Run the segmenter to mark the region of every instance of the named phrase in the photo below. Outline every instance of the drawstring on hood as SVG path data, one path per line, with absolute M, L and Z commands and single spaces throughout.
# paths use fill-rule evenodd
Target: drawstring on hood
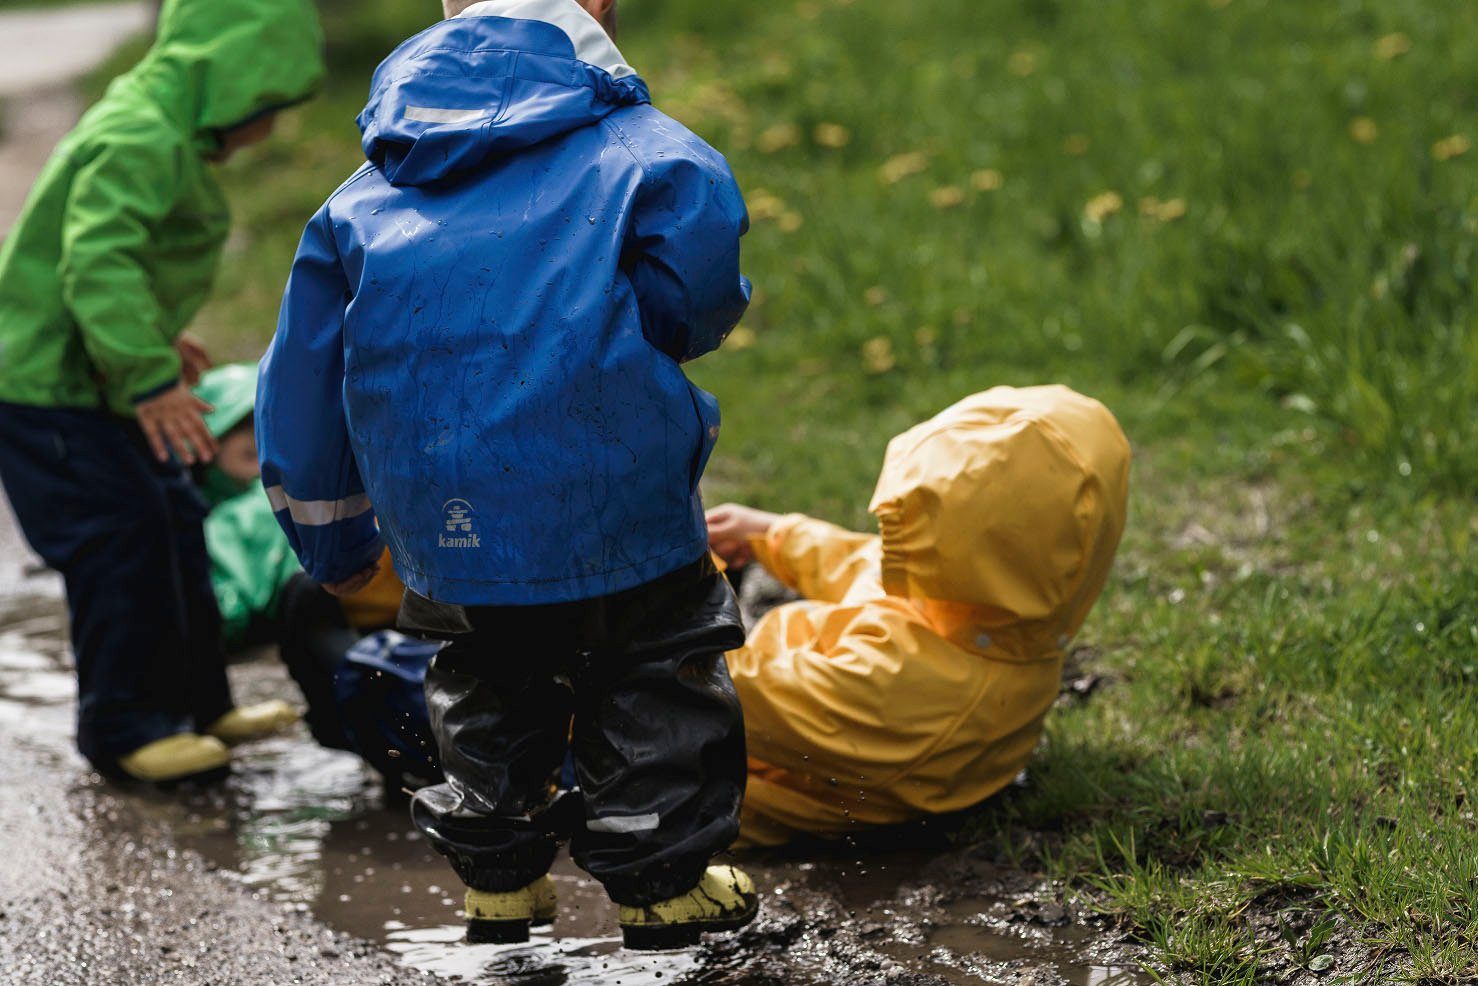
M 358 119 L 365 156 L 392 184 L 417 186 L 431 183 L 476 166 L 488 157 L 528 147 L 598 121 L 619 107 L 650 102 L 647 88 L 600 26 L 575 0 L 485 0 L 409 39 L 384 60 L 373 76 L 370 99 Z

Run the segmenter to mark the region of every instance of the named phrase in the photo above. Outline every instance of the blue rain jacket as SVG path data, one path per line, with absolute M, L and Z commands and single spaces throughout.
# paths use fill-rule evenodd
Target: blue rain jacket
M 739 271 L 739 240 L 749 225 L 741 194 L 723 157 L 688 130 L 650 106 L 647 88 L 599 27 L 573 0 L 489 0 L 406 41 L 380 65 L 359 122 L 367 161 L 308 222 L 286 289 L 277 332 L 262 365 L 256 416 L 264 485 L 305 570 L 321 583 L 342 580 L 375 561 L 382 536 L 407 587 L 435 600 L 466 605 L 529 605 L 594 597 L 636 586 L 697 560 L 707 547 L 698 483 L 720 428 L 716 401 L 687 381 L 679 364 L 717 348 L 747 308 L 751 288 Z

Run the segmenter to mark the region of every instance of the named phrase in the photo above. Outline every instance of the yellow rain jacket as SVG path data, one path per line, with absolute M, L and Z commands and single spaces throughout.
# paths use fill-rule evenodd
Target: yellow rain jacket
M 800 833 L 840 835 L 858 826 L 893 824 L 972 806 L 1004 787 L 1028 761 L 1059 688 L 1064 651 L 1103 588 L 1125 522 L 1130 449 L 1117 423 L 1105 406 L 1059 385 L 1019 389 L 1000 387 L 967 398 L 891 441 L 870 509 L 878 518 L 882 536 L 857 534 L 802 515 L 787 516 L 755 542 L 757 557 L 771 572 L 806 598 L 767 613 L 728 664 L 744 708 L 751 764 L 740 840 L 750 845 L 776 845 Z

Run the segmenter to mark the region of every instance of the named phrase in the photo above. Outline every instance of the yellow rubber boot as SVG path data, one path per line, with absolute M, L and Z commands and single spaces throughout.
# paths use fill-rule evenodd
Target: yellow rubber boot
M 465 900 L 467 939 L 470 943 L 519 943 L 528 941 L 530 925 L 551 925 L 557 914 L 557 891 L 551 878 L 546 874 L 520 890 L 497 893 L 468 889 Z
M 639 950 L 669 949 L 697 945 L 703 933 L 735 930 L 751 922 L 758 913 L 758 896 L 752 880 L 746 873 L 732 866 L 720 865 L 709 867 L 697 886 L 685 894 L 642 907 L 621 906 L 618 918 L 626 947 Z
M 205 728 L 206 733 L 229 745 L 236 745 L 269 736 L 284 731 L 300 720 L 300 715 L 293 706 L 283 700 L 273 700 L 251 705 L 234 707 Z
M 223 771 L 230 766 L 230 754 L 225 744 L 216 738 L 192 733 L 181 733 L 152 742 L 119 759 L 118 766 L 126 774 L 134 779 L 151 783 L 168 783 Z

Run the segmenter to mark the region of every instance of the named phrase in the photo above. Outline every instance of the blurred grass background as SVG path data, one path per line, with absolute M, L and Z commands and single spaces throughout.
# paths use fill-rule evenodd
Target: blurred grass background
M 755 217 L 744 251 L 757 302 L 727 348 L 690 369 L 725 405 L 725 434 L 707 482 L 710 503 L 729 496 L 867 527 L 865 505 L 887 438 L 967 393 L 999 383 L 1066 382 L 1113 407 L 1137 447 L 1133 517 L 1116 578 L 1072 657 L 1077 671 L 1108 683 L 1087 701 L 1065 696 L 1027 786 L 982 815 L 974 830 L 1026 865 L 1063 877 L 1150 945 L 1158 969 L 1198 983 L 1261 983 L 1325 964 L 1333 981 L 1461 983 L 1478 976 L 1478 829 L 1473 813 L 1478 746 L 1478 581 L 1471 551 L 1478 484 L 1478 341 L 1473 300 L 1478 254 L 1478 4 L 1438 0 L 1071 2 L 1064 0 L 779 0 L 767 4 L 626 0 L 621 47 L 650 82 L 657 102 L 728 154 Z M 396 42 L 437 16 L 434 0 L 324 0 L 335 76 L 323 98 L 284 119 L 281 140 L 227 167 L 238 222 L 203 330 L 223 357 L 256 358 L 271 333 L 283 278 L 303 222 L 359 161 L 354 123 L 373 66 Z

